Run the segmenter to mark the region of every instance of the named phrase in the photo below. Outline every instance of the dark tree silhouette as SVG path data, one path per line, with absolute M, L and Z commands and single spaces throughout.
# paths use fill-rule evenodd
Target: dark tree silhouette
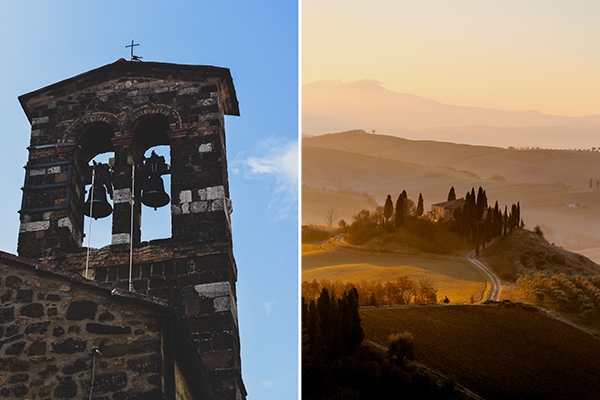
M 479 187 L 476 200 L 477 207 L 476 208 L 476 219 L 480 221 L 483 217 L 484 212 L 487 208 L 488 207 L 486 194 L 482 187 Z
M 393 215 L 394 207 L 392 199 L 390 195 L 388 193 L 384 207 L 384 212 L 383 214 L 385 219 L 385 223 L 387 223 L 392 215 Z
M 447 201 L 451 201 L 456 200 L 456 196 L 454 187 L 452 186 L 448 194 Z
M 395 225 L 398 229 L 403 225 L 406 218 L 408 204 L 406 191 L 403 191 L 399 196 L 396 202 L 395 219 Z
M 419 217 L 423 215 L 424 211 L 424 203 L 422 193 L 419 193 L 418 203 L 417 205 L 416 212 L 416 216 Z

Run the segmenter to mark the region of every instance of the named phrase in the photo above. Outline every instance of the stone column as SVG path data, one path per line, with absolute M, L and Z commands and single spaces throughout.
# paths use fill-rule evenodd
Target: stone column
M 114 148 L 113 182 L 114 188 L 113 202 L 114 208 L 112 219 L 112 245 L 122 245 L 130 243 L 131 233 L 131 210 L 132 188 L 132 164 L 139 159 L 135 151 L 134 141 L 132 136 L 116 136 L 112 141 Z M 136 173 L 134 189 L 135 190 L 134 197 L 135 201 L 133 219 L 133 244 L 136 245 L 140 243 L 141 234 L 140 227 L 141 205 L 140 207 L 139 196 L 141 182 L 137 168 Z

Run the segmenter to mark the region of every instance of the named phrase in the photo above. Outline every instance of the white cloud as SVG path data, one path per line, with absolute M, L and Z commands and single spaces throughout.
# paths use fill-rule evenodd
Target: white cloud
M 262 382 L 261 383 L 261 388 L 264 389 L 270 389 L 274 387 L 275 387 L 275 382 L 271 381 L 264 381 Z
M 279 220 L 292 218 L 296 221 L 297 215 L 298 193 L 298 141 L 284 142 L 274 139 L 265 139 L 252 150 L 253 156 L 244 155 L 236 157 L 232 167 L 233 173 L 243 173 L 248 179 L 260 178 L 273 180 L 275 185 L 268 205 L 268 209 L 274 219 Z
M 277 300 L 276 299 L 272 299 L 267 302 L 264 302 L 263 305 L 264 308 L 267 316 L 270 316 L 272 312 L 275 305 L 277 304 Z

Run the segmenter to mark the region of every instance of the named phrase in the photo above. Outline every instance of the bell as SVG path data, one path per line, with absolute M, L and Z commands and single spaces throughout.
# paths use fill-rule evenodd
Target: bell
M 87 200 L 84 204 L 84 214 L 95 219 L 99 218 L 103 218 L 109 216 L 112 212 L 112 207 L 107 199 L 107 194 L 105 186 L 101 184 L 98 184 L 93 186 L 93 195 L 91 190 Z
M 160 175 L 156 174 L 150 174 L 145 181 L 142 189 L 141 198 L 141 202 L 148 207 L 153 207 L 156 211 L 157 207 L 162 207 L 168 204 L 170 200 L 169 196 L 164 189 L 164 183 Z

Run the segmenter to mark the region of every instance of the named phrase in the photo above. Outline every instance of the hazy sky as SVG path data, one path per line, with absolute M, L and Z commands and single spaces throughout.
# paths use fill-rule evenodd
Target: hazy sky
M 373 78 L 390 90 L 424 96 L 446 103 L 522 111 L 534 109 L 545 113 L 574 116 L 579 115 L 600 114 L 600 22 L 600 2 L 593 0 L 566 1 L 562 0 L 431 0 L 415 1 L 393 0 L 354 1 L 332 0 L 302 0 L 302 83 L 324 80 L 352 81 Z
M 133 40 L 141 44 L 134 50 L 143 60 L 187 64 L 212 65 L 230 68 L 240 105 L 241 117 L 226 117 L 227 148 L 231 196 L 234 210 L 232 215 L 234 251 L 239 272 L 238 301 L 242 354 L 242 374 L 250 399 L 291 399 L 297 397 L 298 385 L 297 221 L 298 125 L 298 8 L 296 1 L 263 0 L 244 2 L 231 0 L 209 1 L 128 1 L 106 0 L 100 2 L 23 0 L 1 2 L 0 9 L 0 133 L 3 139 L 0 148 L 0 179 L 2 187 L 0 250 L 16 253 L 23 179 L 31 128 L 17 98 L 20 95 L 129 56 L 129 50 L 124 47 Z M 151 230 L 150 224 L 144 223 L 143 230 Z M 95 238 L 102 231 L 94 229 Z

